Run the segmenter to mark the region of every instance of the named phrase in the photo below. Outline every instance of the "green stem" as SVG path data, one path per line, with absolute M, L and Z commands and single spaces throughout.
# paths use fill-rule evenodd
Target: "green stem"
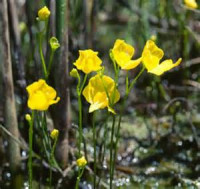
M 47 148 L 51 145 L 50 144 L 48 136 L 47 138 L 48 134 L 46 123 L 46 115 L 44 111 L 43 114 L 44 112 L 43 116 L 41 115 L 38 116 L 41 118 L 38 118 L 42 120 L 41 130 L 42 129 L 43 136 L 42 140 L 46 156 L 49 162 L 50 158 L 49 154 L 48 151 L 49 153 L 48 149 L 50 148 Z M 42 115 L 42 112 L 41 113 Z
M 78 176 L 76 182 L 75 189 L 79 189 L 80 175 L 79 177 L 80 173 L 80 167 L 78 171 Z
M 53 50 L 51 50 L 50 58 L 48 66 L 47 79 L 49 75 L 51 70 L 53 59 L 55 51 Z
M 42 64 L 44 75 L 44 76 L 46 80 L 48 76 L 47 71 L 46 65 L 45 62 L 43 53 L 42 48 L 43 37 L 43 33 L 41 32 L 39 35 L 39 51 Z
M 83 174 L 84 170 L 85 167 L 81 168 L 79 167 L 77 180 L 76 181 L 75 189 L 79 189 L 79 186 L 80 180 Z
M 82 136 L 82 107 L 81 96 L 82 95 L 78 94 L 78 100 L 79 114 L 79 136 L 78 147 L 79 157 L 81 157 L 81 150 Z
M 54 159 L 54 154 L 57 142 L 58 137 L 56 137 L 56 139 L 54 141 L 53 146 L 51 150 L 50 159 L 50 187 L 51 189 L 52 179 L 52 170 Z
M 47 69 L 46 66 L 43 52 L 42 47 L 43 40 L 43 36 L 45 33 L 47 29 L 48 24 L 48 20 L 45 21 L 45 26 L 43 30 L 40 32 L 39 33 L 39 51 L 42 64 L 44 75 L 45 79 L 49 78 L 48 77 Z
M 34 111 L 32 111 L 32 117 L 30 122 L 29 123 L 29 152 L 28 165 L 29 181 L 29 189 L 32 189 L 32 151 L 33 135 L 33 131 L 34 115 Z
M 87 78 L 87 73 L 84 77 L 83 83 L 82 84 L 80 88 L 80 93 L 82 93 L 83 88 L 85 85 Z
M 102 143 L 102 150 L 99 155 L 99 160 L 100 164 L 102 167 L 102 169 L 100 173 L 99 179 L 97 184 L 97 188 L 99 188 L 99 185 L 102 178 L 103 162 L 104 162 L 106 149 L 106 142 L 108 141 L 104 140 L 107 138 L 108 131 L 107 126 L 109 124 L 107 124 L 109 116 L 110 115 L 108 111 L 107 114 L 104 125 L 104 131 L 103 138 L 104 136 Z
M 128 74 L 127 72 L 126 81 L 126 93 L 124 99 L 123 99 L 121 108 L 118 122 L 117 130 L 116 135 L 116 139 L 114 147 L 114 161 L 115 162 L 117 154 L 117 147 L 120 137 L 120 131 L 122 116 L 123 113 L 125 108 L 125 103 L 131 90 L 138 79 L 144 71 L 145 69 L 144 64 L 141 70 L 138 74 L 133 80 L 130 85 L 131 86 L 127 86 L 129 85 L 128 78 Z M 112 167 L 112 178 L 114 174 L 114 164 L 113 162 Z
M 110 189 L 112 189 L 112 184 L 113 176 L 112 171 L 113 173 L 112 169 L 112 166 L 114 162 L 112 161 L 114 161 L 113 156 L 113 142 L 114 138 L 113 140 L 114 135 L 114 131 L 115 121 L 115 115 L 111 115 L 113 116 L 113 119 L 111 131 L 111 135 L 110 150 Z
M 134 78 L 129 87 L 126 95 L 128 95 L 136 82 L 141 75 L 144 71 L 145 69 L 145 67 L 144 64 L 142 68 L 136 77 Z
M 78 77 L 78 81 L 77 90 L 78 99 L 79 115 L 79 134 L 78 147 L 79 157 L 81 157 L 81 145 L 83 136 L 82 135 L 82 107 L 81 94 L 84 86 L 87 79 L 87 74 L 86 74 L 83 81 L 82 86 L 80 82 L 80 77 Z
M 129 89 L 128 85 L 129 86 L 128 71 L 127 70 L 126 77 L 126 87 L 125 94 L 128 94 Z
M 95 117 L 95 111 L 93 114 L 92 127 L 93 125 L 93 139 L 94 153 L 94 173 L 93 184 L 93 188 L 95 189 L 96 187 L 96 162 L 97 164 L 96 159 L 96 132 Z

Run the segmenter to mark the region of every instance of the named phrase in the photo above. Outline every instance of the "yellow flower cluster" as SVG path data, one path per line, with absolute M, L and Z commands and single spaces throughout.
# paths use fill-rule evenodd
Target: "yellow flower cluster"
M 83 155 L 81 158 L 77 159 L 76 164 L 77 162 L 77 166 L 82 168 L 83 167 L 87 164 L 87 161 Z
M 157 47 L 154 41 L 150 40 L 148 40 L 143 50 L 142 55 L 141 57 L 135 60 L 131 60 L 132 57 L 134 53 L 134 48 L 130 45 L 123 41 L 124 40 L 116 40 L 116 41 L 112 50 L 113 55 L 114 59 L 121 68 L 122 69 L 129 70 L 137 67 L 142 61 L 148 72 L 156 75 L 160 75 L 169 70 L 179 65 L 180 64 L 182 59 L 180 57 L 178 60 L 174 65 L 171 59 L 163 61 L 160 65 L 159 63 L 162 58 L 164 54 L 164 53 L 161 49 Z
M 55 104 L 60 100 L 60 97 L 57 97 L 56 99 L 56 93 L 55 89 L 54 89 L 48 85 L 47 84 L 45 80 L 41 79 L 37 81 L 26 87 L 26 89 L 29 95 L 28 102 L 28 107 L 33 110 L 37 110 L 41 111 L 46 110 L 48 109 L 50 105 Z
M 50 13 L 49 9 L 45 6 L 39 10 L 38 13 L 39 20 L 44 21 L 48 19 L 50 15 Z
M 198 5 L 196 1 L 196 0 L 184 0 L 185 5 L 190 8 L 195 9 L 199 8 L 198 7 Z
M 130 44 L 128 44 L 123 40 L 117 39 L 114 46 L 111 50 L 111 58 L 120 68 L 124 70 L 128 70 L 132 69 L 136 67 L 142 62 L 148 72 L 160 76 L 165 72 L 177 66 L 182 62 L 180 57 L 177 62 L 173 63 L 172 59 L 168 59 L 160 63 L 160 60 L 163 58 L 164 54 L 163 50 L 158 47 L 153 40 L 148 40 L 145 45 L 141 57 L 135 60 L 132 60 L 135 50 Z M 90 103 L 89 112 L 92 112 L 96 110 L 105 108 L 107 107 L 109 112 L 115 113 L 112 107 L 116 102 L 118 102 L 120 98 L 120 94 L 116 87 L 115 81 L 111 78 L 105 75 L 98 73 L 90 79 L 88 85 L 84 89 L 82 93 L 86 100 Z M 101 65 L 102 61 L 98 56 L 98 52 L 95 52 L 89 49 L 90 50 L 79 50 L 79 57 L 74 64 L 77 68 L 77 69 L 82 71 L 86 74 L 102 69 Z M 71 77 L 80 77 L 78 72 L 74 67 L 70 73 Z

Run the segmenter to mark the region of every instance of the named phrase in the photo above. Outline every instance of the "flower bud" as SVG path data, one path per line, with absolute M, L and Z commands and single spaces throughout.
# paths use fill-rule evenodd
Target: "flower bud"
M 39 20 L 44 21 L 48 19 L 50 14 L 50 13 L 49 9 L 45 6 L 39 10 L 38 13 Z
M 83 155 L 81 158 L 77 159 L 77 161 L 76 162 L 78 167 L 84 167 L 87 163 L 87 161 Z
M 157 36 L 155 35 L 151 35 L 150 39 L 155 42 L 157 40 Z
M 54 51 L 58 48 L 60 47 L 60 45 L 56 37 L 51 37 L 50 42 L 51 49 Z
M 59 135 L 59 131 L 57 129 L 53 129 L 53 130 L 50 135 L 53 140 L 57 139 L 58 135 Z
M 79 76 L 79 73 L 78 73 L 77 69 L 73 68 L 70 72 L 70 76 L 76 78 L 80 77 Z
M 25 117 L 25 118 L 28 122 L 31 121 L 32 118 L 31 118 L 30 114 L 26 114 Z

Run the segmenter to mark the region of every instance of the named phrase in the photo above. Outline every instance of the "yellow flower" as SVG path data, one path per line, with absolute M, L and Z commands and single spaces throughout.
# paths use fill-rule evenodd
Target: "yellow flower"
M 60 97 L 57 97 L 56 99 L 56 92 L 53 88 L 46 84 L 45 80 L 41 79 L 37 81 L 26 87 L 26 89 L 29 95 L 28 102 L 28 107 L 33 110 L 39 110 L 41 111 L 46 110 L 48 109 L 50 105 L 57 103 L 60 99 Z
M 28 122 L 31 121 L 32 118 L 31 118 L 30 114 L 26 114 L 25 117 L 25 118 Z
M 79 57 L 74 64 L 77 68 L 77 69 L 81 70 L 86 74 L 88 74 L 93 71 L 97 71 L 101 69 L 101 66 L 100 66 L 102 62 L 100 58 L 96 55 L 98 55 L 98 52 L 93 52 L 95 51 L 88 49 L 90 50 L 79 50 Z
M 53 140 L 57 139 L 58 135 L 59 135 L 59 131 L 57 129 L 53 129 L 53 130 L 50 135 Z
M 76 162 L 78 167 L 84 167 L 87 163 L 87 161 L 83 155 L 81 158 L 77 159 L 77 161 Z
M 190 8 L 197 9 L 198 7 L 196 0 L 184 0 L 185 5 Z
M 83 93 L 83 95 L 87 101 L 91 104 L 89 108 L 89 111 L 90 113 L 96 110 L 105 108 L 106 106 L 108 109 L 108 110 L 114 113 L 114 111 L 110 106 L 117 102 L 120 98 L 120 95 L 116 87 L 115 83 L 113 79 L 109 77 L 104 75 L 102 76 L 99 74 L 96 75 L 90 79 L 88 85 L 84 88 Z
M 133 57 L 135 50 L 132 46 L 124 42 L 126 41 L 118 39 L 117 39 L 112 50 L 111 51 L 116 62 L 121 68 L 121 69 L 128 70 L 132 69 L 138 66 L 141 62 L 141 58 L 139 58 L 135 60 L 131 60 L 132 56 Z
M 50 13 L 49 9 L 45 6 L 39 10 L 38 13 L 39 20 L 43 21 L 47 20 L 50 14 Z
M 176 63 L 172 63 L 174 62 L 170 59 L 164 61 L 160 63 L 160 61 L 164 55 L 164 54 L 163 50 L 157 47 L 155 43 L 151 40 L 148 40 L 144 48 L 142 55 L 142 60 L 145 66 L 148 71 L 148 72 L 152 73 L 156 75 L 161 75 L 165 72 L 177 66 L 181 63 L 182 59 L 180 57 Z

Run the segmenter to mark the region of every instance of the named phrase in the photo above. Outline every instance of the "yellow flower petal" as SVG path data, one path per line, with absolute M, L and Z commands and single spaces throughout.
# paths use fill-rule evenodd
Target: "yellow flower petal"
M 112 114 L 116 114 L 115 110 L 109 106 L 108 107 L 108 111 L 112 113 Z
M 80 50 L 79 53 L 79 57 L 74 64 L 77 68 L 77 69 L 82 70 L 85 74 L 89 74 L 91 72 L 100 70 L 101 68 L 102 61 L 101 60 L 97 55 L 98 55 L 98 52 L 95 52 L 89 49 L 90 50 Z
M 38 110 L 42 111 L 43 110 L 47 110 L 49 106 L 47 98 L 46 98 L 44 93 L 40 91 L 37 92 L 33 95 L 30 96 L 28 100 L 28 107 L 33 110 Z
M 122 69 L 127 70 L 133 69 L 139 65 L 141 63 L 142 59 L 143 58 L 139 58 L 135 60 L 131 60 L 127 62 L 123 67 L 122 65 Z
M 162 49 L 158 48 L 154 42 L 155 41 L 149 40 L 148 40 L 144 48 L 142 55 L 142 60 L 144 64 L 148 71 L 152 70 L 153 69 L 158 66 L 160 61 L 164 55 L 164 51 L 163 53 Z
M 159 76 L 160 75 L 161 75 L 165 72 L 177 66 L 181 63 L 182 59 L 180 57 L 177 62 L 173 64 L 173 61 L 171 59 L 163 61 L 163 62 L 153 69 L 147 72 L 149 72 Z
M 58 97 L 54 100 L 49 101 L 49 105 L 55 104 L 59 102 L 60 101 L 60 97 Z
M 184 0 L 185 5 L 190 8 L 195 9 L 199 8 L 198 7 L 198 5 L 196 1 L 196 0 Z
M 89 113 L 91 113 L 95 111 L 96 110 L 105 108 L 103 106 L 104 103 L 100 103 L 96 102 L 96 103 L 91 104 L 89 108 Z

